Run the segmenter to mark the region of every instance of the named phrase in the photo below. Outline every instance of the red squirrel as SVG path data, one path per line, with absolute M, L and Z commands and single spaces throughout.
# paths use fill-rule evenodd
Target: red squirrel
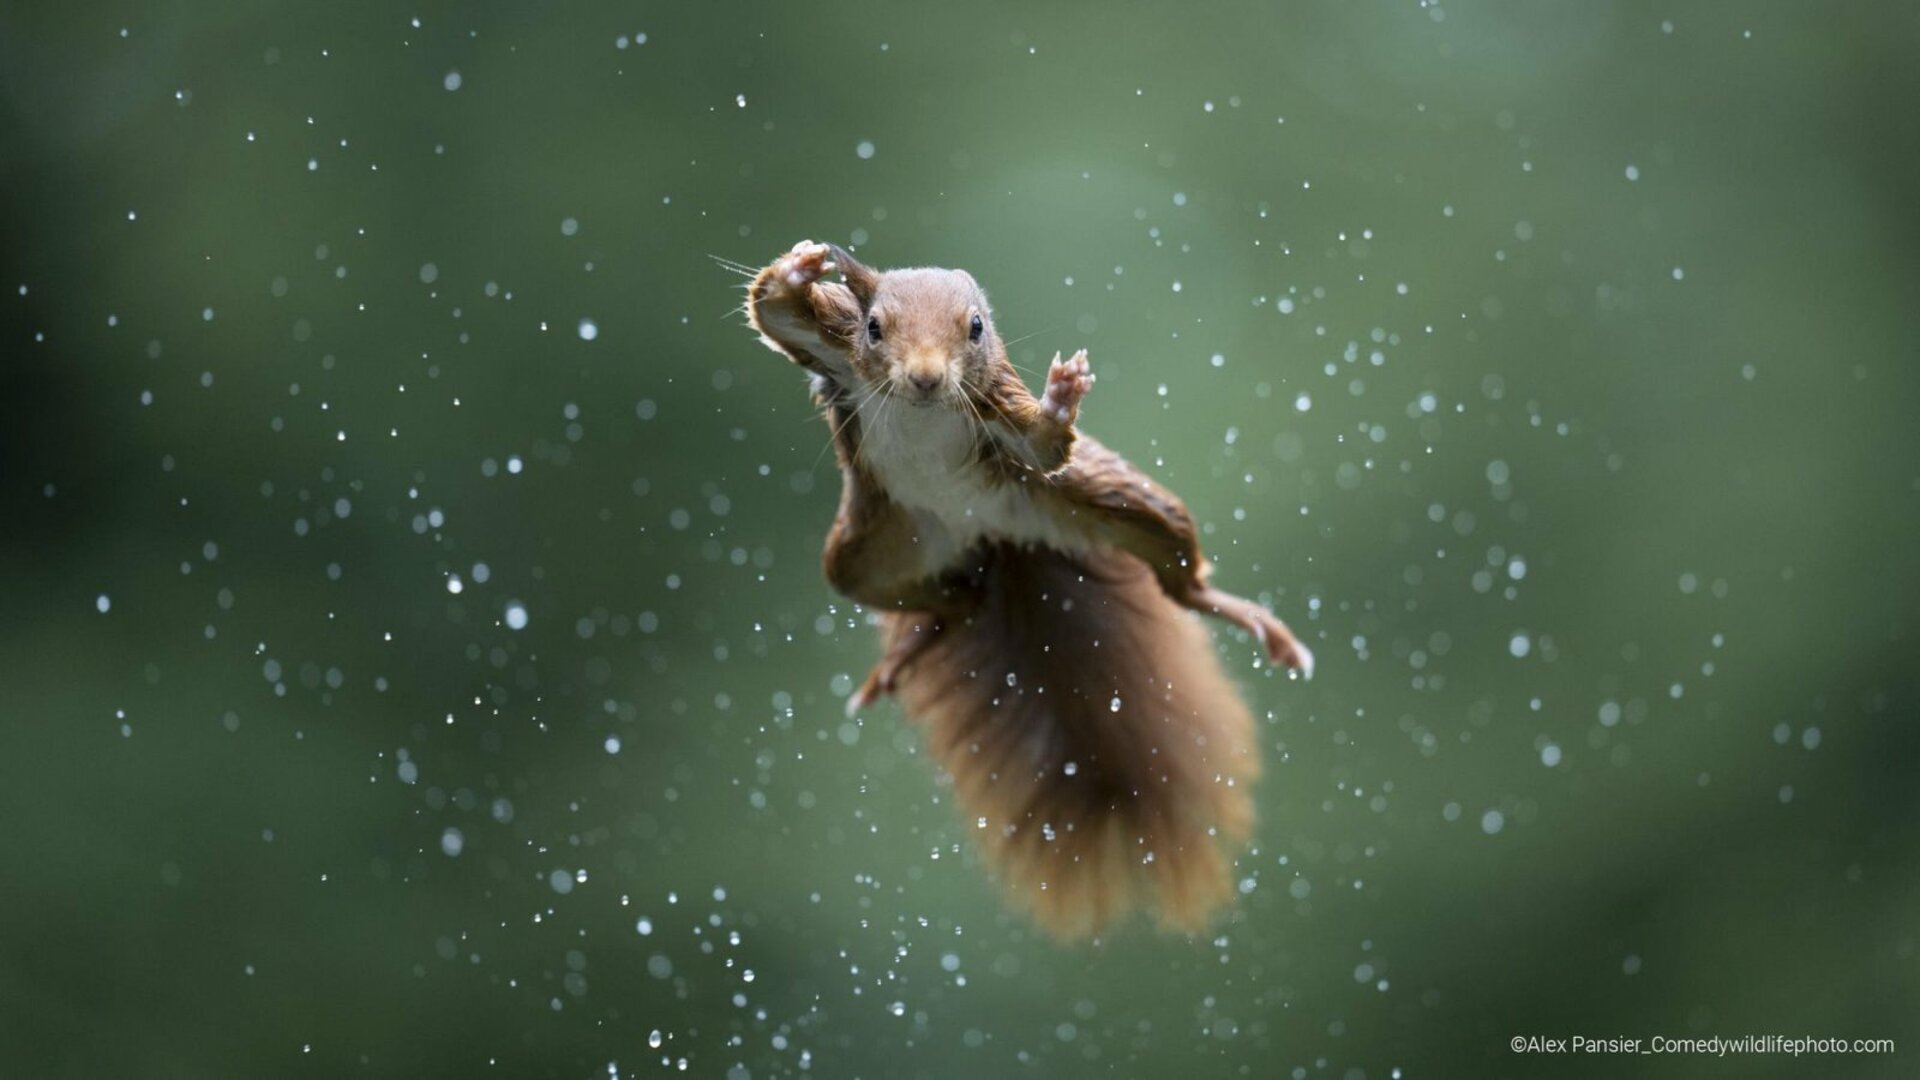
M 1254 722 L 1191 610 L 1222 618 L 1250 632 L 1272 661 L 1311 677 L 1313 655 L 1265 606 L 1210 586 L 1194 522 L 1179 498 L 1075 426 L 1082 400 L 1096 382 L 1084 351 L 1053 360 L 1037 399 L 1012 367 L 981 286 L 965 271 L 924 268 L 875 271 L 836 246 L 804 241 L 757 273 L 750 285 L 746 313 L 765 344 L 811 372 L 813 396 L 828 418 L 844 486 L 822 560 L 831 587 L 878 614 L 883 655 L 847 704 L 850 715 L 888 693 L 897 694 L 952 783 L 988 861 L 1040 925 L 1062 938 L 1093 934 L 1136 909 L 1155 908 L 1164 928 L 1197 932 L 1231 899 L 1230 852 L 1247 836 L 1254 816 L 1247 788 L 1260 772 Z

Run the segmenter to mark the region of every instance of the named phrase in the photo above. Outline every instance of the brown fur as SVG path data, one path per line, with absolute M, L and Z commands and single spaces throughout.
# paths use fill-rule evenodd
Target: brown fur
M 951 779 L 976 843 L 1019 901 L 1048 930 L 1064 938 L 1096 933 L 1137 909 L 1156 908 L 1163 927 L 1196 932 L 1231 898 L 1230 859 L 1255 817 L 1247 788 L 1260 772 L 1253 723 L 1197 620 L 1168 600 L 1144 565 L 1120 553 L 1075 558 L 1052 551 L 993 545 L 979 553 L 976 610 L 925 646 L 902 672 L 896 689 L 908 714 L 923 728 L 931 754 Z M 914 619 L 894 615 L 885 628 L 890 648 L 915 631 Z
M 883 614 L 884 654 L 849 703 L 853 710 L 896 690 L 952 783 L 986 857 L 1040 924 L 1062 937 L 1095 933 L 1131 911 L 1157 907 L 1162 926 L 1196 932 L 1231 899 L 1230 858 L 1254 819 L 1247 787 L 1259 772 L 1252 720 L 1190 610 L 1223 618 L 1253 633 L 1272 662 L 1309 670 L 1312 656 L 1264 606 L 1213 587 L 1192 517 L 1177 496 L 1074 426 L 1080 400 L 1092 383 L 1084 352 L 1049 369 L 1046 398 L 1035 398 L 1010 364 L 978 284 L 961 270 L 871 270 L 838 248 L 804 242 L 758 273 L 749 287 L 748 318 L 766 343 L 813 373 L 815 398 L 827 414 L 843 479 L 841 502 L 823 554 L 823 571 L 835 590 Z M 865 454 L 859 401 L 876 392 L 959 411 L 976 422 L 976 460 L 956 467 L 1026 491 L 1034 506 L 1086 541 L 1069 553 L 992 537 L 943 565 L 928 555 L 927 520 L 882 486 Z M 846 284 L 822 280 L 837 268 Z

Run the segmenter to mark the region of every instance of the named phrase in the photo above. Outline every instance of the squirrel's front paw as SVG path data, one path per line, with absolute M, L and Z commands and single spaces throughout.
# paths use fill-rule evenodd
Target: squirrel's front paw
M 1063 361 L 1057 352 L 1050 365 L 1047 375 L 1047 384 L 1041 404 L 1047 415 L 1058 422 L 1069 424 L 1076 419 L 1080 402 L 1092 387 L 1095 381 L 1085 350 L 1079 350 L 1071 357 Z
M 792 291 L 802 290 L 827 274 L 836 271 L 828 245 L 804 239 L 775 262 L 772 275 L 776 284 Z

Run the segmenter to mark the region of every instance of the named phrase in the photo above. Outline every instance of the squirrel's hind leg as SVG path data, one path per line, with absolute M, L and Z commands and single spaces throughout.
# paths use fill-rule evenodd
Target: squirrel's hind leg
M 1079 477 L 1094 507 L 1105 517 L 1104 540 L 1144 561 L 1153 571 L 1163 592 L 1180 606 L 1239 625 L 1253 636 L 1273 663 L 1300 671 L 1304 677 L 1312 678 L 1314 656 L 1278 617 L 1258 602 L 1213 587 L 1207 582 L 1209 563 L 1199 547 L 1197 530 L 1186 508 L 1173 495 L 1134 472 L 1109 451 L 1087 440 L 1086 473 L 1103 481 L 1096 486 Z
M 889 616 L 885 627 L 886 645 L 882 656 L 848 700 L 846 711 L 850 718 L 881 698 L 894 692 L 901 672 L 917 658 L 945 629 L 945 624 L 934 616 L 917 613 L 900 613 Z
M 1303 678 L 1311 679 L 1314 668 L 1314 658 L 1310 649 L 1298 640 L 1284 622 L 1259 603 L 1204 584 L 1196 578 L 1183 591 L 1173 594 L 1173 598 L 1184 606 L 1201 613 L 1219 617 L 1243 628 L 1259 642 L 1273 663 L 1300 671 Z
M 823 569 L 830 584 L 842 594 L 882 614 L 884 653 L 846 705 L 849 717 L 894 690 L 899 675 L 954 620 L 963 620 L 979 598 L 972 573 L 962 570 L 942 572 L 926 560 L 931 545 L 912 516 L 888 498 L 857 466 L 850 464 L 843 470 L 842 502 L 823 554 Z

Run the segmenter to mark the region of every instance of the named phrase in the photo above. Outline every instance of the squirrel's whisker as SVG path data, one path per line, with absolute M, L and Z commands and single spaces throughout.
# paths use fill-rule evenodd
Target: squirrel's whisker
M 757 269 L 738 263 L 715 254 L 709 253 L 708 258 L 723 268 L 742 275 L 750 280 L 758 275 Z

